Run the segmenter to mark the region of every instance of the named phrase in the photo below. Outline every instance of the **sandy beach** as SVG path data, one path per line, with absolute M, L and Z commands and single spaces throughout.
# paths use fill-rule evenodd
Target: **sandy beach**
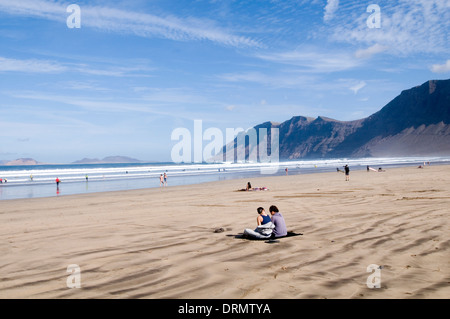
M 449 248 L 450 166 L 430 166 L 420 169 L 413 167 L 389 169 L 383 172 L 350 171 L 350 181 L 346 182 L 343 174 L 338 172 L 255 178 L 251 180 L 253 187 L 268 187 L 269 191 L 238 192 L 249 181 L 242 179 L 185 186 L 19 200 L 0 201 L 0 298 L 184 298 L 201 299 L 224 298 L 286 298 L 450 298 L 450 253 Z M 256 227 L 256 208 L 262 206 L 268 211 L 270 205 L 277 205 L 286 220 L 288 230 L 304 235 L 281 239 L 277 242 L 254 241 L 238 238 L 244 229 Z M 67 284 L 67 266 L 77 264 L 81 270 L 81 288 L 68 289 Z M 368 276 L 367 267 L 372 264 L 380 265 L 381 287 L 371 289 L 366 284 Z M 214 231 L 223 227 L 223 233 Z

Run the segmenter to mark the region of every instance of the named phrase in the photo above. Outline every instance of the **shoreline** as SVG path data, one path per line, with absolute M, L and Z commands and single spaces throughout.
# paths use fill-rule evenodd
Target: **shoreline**
M 326 174 L 339 176 L 342 172 L 342 178 L 345 178 L 343 172 L 317 171 L 307 171 L 309 172 L 304 172 L 285 175 L 285 173 L 277 175 L 271 175 L 252 177 L 241 177 L 226 179 L 218 181 L 208 181 L 191 184 L 185 184 L 162 187 L 153 187 L 134 189 L 103 191 L 75 194 L 64 194 L 56 196 L 25 198 L 9 199 L 0 201 L 0 203 L 11 202 L 15 201 L 20 202 L 27 200 L 41 200 L 73 197 L 74 198 L 88 198 L 97 197 L 103 195 L 108 195 L 112 196 L 121 194 L 128 195 L 132 195 L 135 193 L 170 191 L 175 191 L 188 189 L 194 187 L 200 188 L 201 189 L 208 186 L 216 186 L 229 183 L 243 186 L 233 191 L 247 193 L 246 191 L 239 191 L 245 187 L 247 183 L 251 178 L 253 186 L 258 184 L 254 184 L 254 181 L 275 179 L 282 178 L 296 177 L 320 174 Z M 391 168 L 382 172 L 374 172 L 376 171 L 366 172 L 365 168 L 361 168 L 357 170 L 353 170 L 349 173 L 351 177 L 355 172 L 362 172 L 372 174 L 382 174 L 393 170 L 412 169 L 418 169 L 417 167 L 408 165 L 409 166 L 404 166 Z M 450 163 L 446 163 L 444 164 L 435 164 L 432 167 L 450 167 Z M 428 170 L 432 166 L 427 166 L 424 170 Z M 252 193 L 253 191 L 248 192 Z
M 7 183 L 0 184 L 0 203 L 7 200 L 33 198 L 45 198 L 79 194 L 96 193 L 145 189 L 150 188 L 159 188 L 159 173 L 152 172 L 153 176 L 135 176 L 131 173 L 129 177 L 123 179 L 119 178 L 113 179 L 87 179 L 87 174 L 83 173 L 79 180 L 71 181 L 67 181 L 63 176 L 61 186 L 56 188 L 54 181 L 45 183 L 39 182 L 31 182 L 19 184 L 10 181 Z M 341 164 L 346 161 L 341 160 L 341 163 L 334 162 L 333 165 L 323 166 L 319 166 L 299 167 L 299 165 L 286 162 L 280 163 L 277 173 L 271 174 L 261 174 L 260 170 L 224 171 L 218 173 L 209 171 L 207 173 L 201 172 L 197 175 L 192 172 L 185 176 L 176 175 L 176 171 L 168 171 L 170 183 L 169 187 L 185 185 L 192 185 L 211 182 L 219 182 L 225 180 L 235 180 L 243 178 L 251 179 L 258 178 L 263 178 L 271 176 L 285 176 L 284 168 L 289 166 L 289 175 L 300 175 L 321 173 L 328 172 L 336 172 L 336 166 L 342 170 Z M 416 167 L 422 162 L 394 162 L 392 163 L 387 162 L 377 165 L 371 165 L 371 167 L 383 167 L 383 169 L 390 169 L 402 167 Z M 366 170 L 366 163 L 354 163 L 351 167 L 352 171 Z M 446 160 L 442 160 L 431 165 L 450 165 L 450 161 Z M 121 170 L 126 170 L 126 167 L 122 167 Z
M 157 188 L 4 201 L 0 202 L 0 278 L 0 298 L 82 298 L 221 299 L 274 298 L 278 299 L 319 298 L 447 298 L 450 294 L 448 257 L 450 241 L 448 237 L 448 208 L 450 204 L 450 165 L 433 165 L 424 169 L 413 167 L 396 168 L 381 172 L 350 171 L 350 182 L 345 181 L 344 174 L 333 172 L 280 176 L 269 176 L 250 179 L 253 187 L 268 187 L 269 191 L 237 192 L 249 180 L 241 179 Z M 256 208 L 262 206 L 267 209 L 272 204 L 277 205 L 284 217 L 289 231 L 301 232 L 303 236 L 282 239 L 273 244 L 236 238 L 244 229 L 256 226 Z M 70 289 L 66 287 L 67 266 L 76 263 L 81 269 L 81 289 Z M 372 264 L 381 266 L 381 287 L 376 290 L 366 287 L 367 267 Z M 223 232 L 215 233 L 221 227 Z

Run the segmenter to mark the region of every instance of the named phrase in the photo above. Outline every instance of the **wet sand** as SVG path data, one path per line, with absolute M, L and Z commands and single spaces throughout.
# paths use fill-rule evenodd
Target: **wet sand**
M 390 169 L 384 172 L 351 171 L 349 183 L 339 172 L 255 178 L 251 180 L 253 187 L 267 186 L 270 191 L 238 192 L 249 180 L 241 179 L 185 186 L 19 200 L 0 201 L 0 298 L 190 298 L 194 299 L 235 298 L 448 298 L 450 294 L 450 240 L 449 236 L 450 166 L 432 166 L 421 169 L 414 167 Z M 267 211 L 270 205 L 278 206 L 290 230 L 304 235 L 281 239 L 276 242 L 252 241 L 239 238 L 244 229 L 256 227 L 256 207 L 263 206 Z M 81 288 L 68 289 L 67 283 L 69 264 L 77 264 L 81 270 Z M 366 268 L 373 263 L 380 266 L 381 288 L 367 288 L 366 281 L 370 274 Z M 224 232 L 214 232 L 221 227 Z

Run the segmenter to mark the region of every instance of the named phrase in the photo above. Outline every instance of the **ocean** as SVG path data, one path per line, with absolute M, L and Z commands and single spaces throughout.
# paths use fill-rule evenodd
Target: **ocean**
M 160 175 L 166 173 L 168 177 L 168 187 L 242 178 L 250 178 L 274 175 L 284 175 L 287 167 L 289 175 L 307 174 L 318 172 L 331 172 L 348 164 L 351 170 L 366 169 L 367 165 L 377 169 L 381 167 L 385 169 L 394 167 L 423 165 L 425 161 L 434 164 L 450 164 L 450 157 L 398 157 L 390 158 L 329 159 L 287 161 L 276 163 L 242 163 L 186 164 L 164 163 L 102 164 L 75 164 L 20 166 L 0 166 L 0 178 L 4 181 L 0 185 L 0 200 L 6 200 L 45 197 L 112 191 L 116 191 L 160 187 Z M 56 177 L 62 180 L 58 188 L 56 185 Z M 240 188 L 246 188 L 244 183 Z

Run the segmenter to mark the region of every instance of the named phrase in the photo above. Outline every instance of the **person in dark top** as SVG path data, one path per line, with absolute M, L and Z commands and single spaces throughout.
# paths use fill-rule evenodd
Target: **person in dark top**
M 348 165 L 345 165 L 344 167 L 346 179 L 346 181 L 349 181 L 349 174 L 350 170 Z
M 269 222 L 271 222 L 271 219 L 269 215 L 267 215 L 263 207 L 258 207 L 257 210 L 258 214 L 259 214 L 257 218 L 257 224 L 258 226 L 263 225 Z
M 265 239 L 270 239 L 273 234 L 274 225 L 272 222 L 271 218 L 265 212 L 264 208 L 262 207 L 258 207 L 257 210 L 258 214 L 257 221 L 257 225 L 256 229 L 252 229 L 246 228 L 244 231 L 243 236 L 244 238 Z

